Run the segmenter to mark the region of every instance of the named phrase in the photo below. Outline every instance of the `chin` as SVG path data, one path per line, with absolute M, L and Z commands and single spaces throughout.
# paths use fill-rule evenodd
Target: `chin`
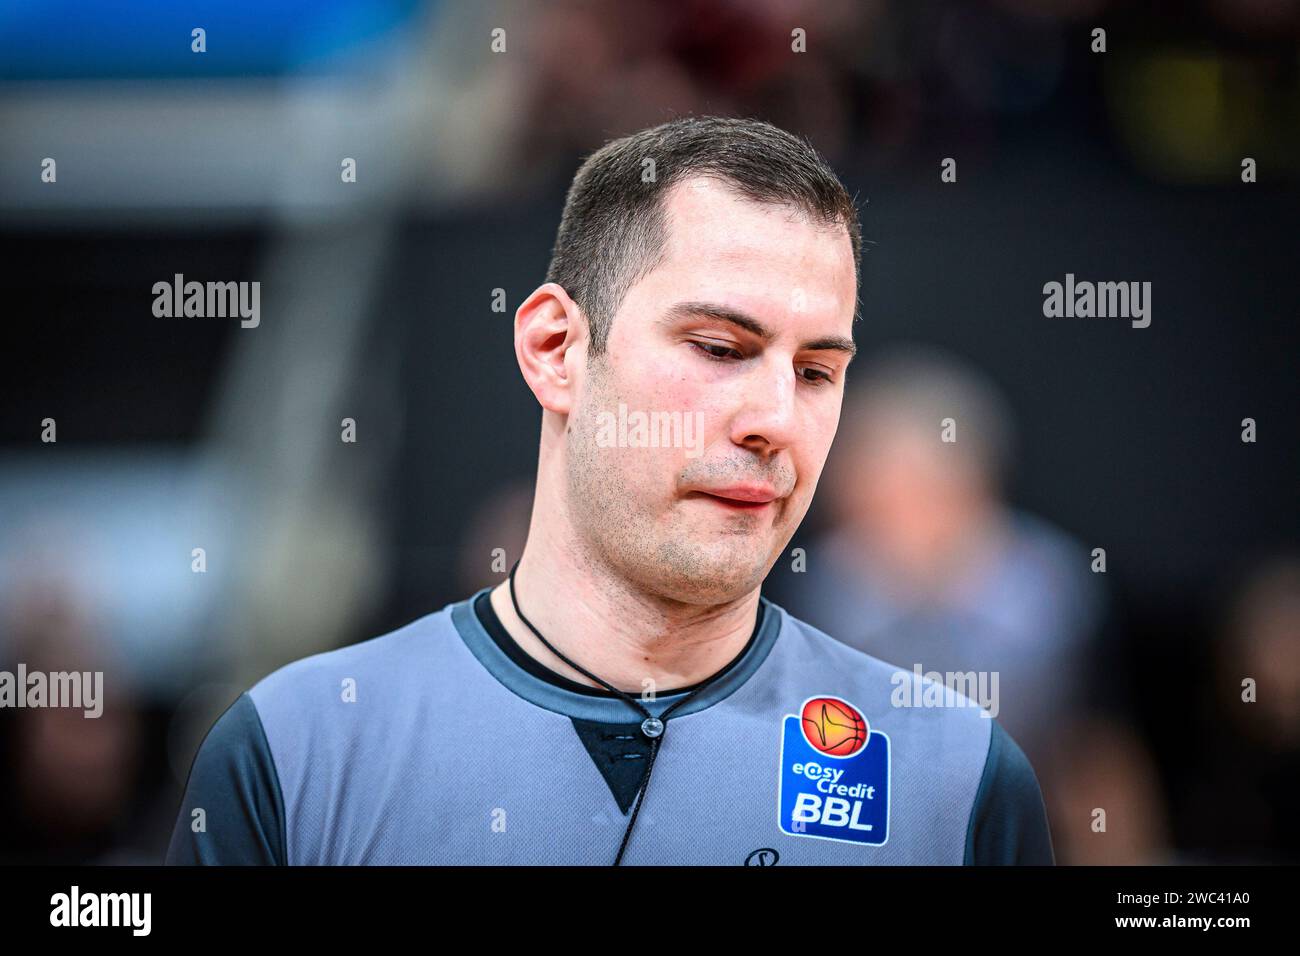
M 770 565 L 766 554 L 759 556 L 747 548 L 741 555 L 733 548 L 684 545 L 680 540 L 667 543 L 660 549 L 656 565 L 657 589 L 665 596 L 689 603 L 718 604 L 742 597 L 761 584 Z

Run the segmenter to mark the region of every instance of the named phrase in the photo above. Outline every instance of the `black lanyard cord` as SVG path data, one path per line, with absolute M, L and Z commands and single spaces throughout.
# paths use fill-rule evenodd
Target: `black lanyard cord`
M 509 574 L 510 593 L 515 612 L 519 618 L 552 653 L 566 664 L 597 683 L 629 704 L 643 717 L 641 728 L 643 734 L 650 739 L 650 752 L 645 773 L 642 779 L 627 827 L 613 865 L 618 866 L 622 860 L 646 793 L 657 754 L 666 731 L 667 719 L 671 713 L 730 670 L 730 666 L 724 668 L 712 677 L 698 685 L 689 693 L 671 705 L 656 719 L 638 700 L 581 667 L 552 646 L 521 611 L 515 591 L 515 576 L 519 561 L 516 561 Z

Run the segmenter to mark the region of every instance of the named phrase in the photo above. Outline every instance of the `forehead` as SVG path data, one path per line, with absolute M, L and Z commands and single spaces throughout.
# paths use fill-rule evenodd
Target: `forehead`
M 756 309 L 799 303 L 799 309 L 851 325 L 856 293 L 856 274 L 848 231 L 841 223 L 823 224 L 795 206 L 754 202 L 727 184 L 709 177 L 694 177 L 674 185 L 665 199 L 667 233 L 664 258 L 657 270 L 661 285 L 672 285 L 684 296 L 724 301 Z

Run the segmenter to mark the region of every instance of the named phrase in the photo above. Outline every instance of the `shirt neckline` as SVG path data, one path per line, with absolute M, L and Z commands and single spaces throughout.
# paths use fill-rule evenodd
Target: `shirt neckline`
M 506 629 L 490 600 L 490 591 L 479 593 L 471 602 L 480 623 L 502 651 L 516 664 L 535 676 L 564 689 L 597 697 L 618 698 L 615 694 L 604 688 L 581 684 L 551 669 L 524 651 Z M 694 684 L 661 692 L 665 697 L 688 693 L 700 685 Z M 755 634 L 761 625 L 762 609 L 756 619 L 754 630 Z
M 518 696 L 540 707 L 572 718 L 608 723 L 629 723 L 638 717 L 626 701 L 602 689 L 585 687 L 544 668 L 553 680 L 540 675 L 512 656 L 487 630 L 475 610 L 476 603 L 493 589 L 491 584 L 451 607 L 451 620 L 458 634 L 471 652 L 496 680 Z M 673 718 L 701 711 L 726 698 L 748 680 L 768 656 L 780 631 L 782 609 L 760 595 L 758 617 L 754 631 L 747 645 L 716 679 L 673 712 Z M 688 687 L 657 695 L 654 699 L 638 698 L 642 706 L 656 717 L 695 688 Z M 527 656 L 511 638 L 510 643 L 519 654 Z M 529 657 L 539 668 L 544 666 Z

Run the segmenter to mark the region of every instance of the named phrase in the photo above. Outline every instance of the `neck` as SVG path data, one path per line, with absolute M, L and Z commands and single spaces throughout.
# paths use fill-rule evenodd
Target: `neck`
M 515 589 L 521 611 L 553 647 L 573 661 L 620 690 L 638 695 L 649 688 L 659 691 L 696 684 L 712 676 L 733 660 L 750 640 L 756 620 L 759 588 L 738 599 L 717 605 L 690 605 L 642 591 L 600 564 L 567 560 L 574 552 L 566 548 L 531 548 L 526 549 L 515 575 Z M 507 580 L 493 590 L 490 600 L 503 625 L 522 650 L 553 671 L 587 686 L 601 687 L 551 653 L 515 612 Z

